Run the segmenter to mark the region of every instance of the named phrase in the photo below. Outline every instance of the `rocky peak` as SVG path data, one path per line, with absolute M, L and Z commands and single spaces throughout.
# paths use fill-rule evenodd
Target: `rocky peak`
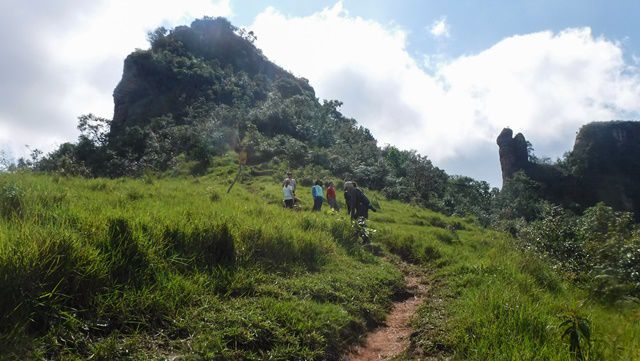
M 527 149 L 527 142 L 523 134 L 519 133 L 513 138 L 513 131 L 509 128 L 504 128 L 496 140 L 499 147 L 499 153 L 502 172 L 503 184 L 512 177 L 515 172 L 526 169 L 529 165 Z

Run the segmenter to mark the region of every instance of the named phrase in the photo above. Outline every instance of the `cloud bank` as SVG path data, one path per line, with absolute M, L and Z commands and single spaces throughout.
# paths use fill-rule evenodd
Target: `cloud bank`
M 615 41 L 593 35 L 589 27 L 568 29 L 558 32 L 544 31 L 505 38 L 482 52 L 442 61 L 428 67 L 417 62 L 407 51 L 407 32 L 392 24 L 384 24 L 350 15 L 340 2 L 332 7 L 305 17 L 287 16 L 270 7 L 257 16 L 250 28 L 258 35 L 258 45 L 268 57 L 295 74 L 309 79 L 319 97 L 344 101 L 343 111 L 371 129 L 378 140 L 407 149 L 415 149 L 428 156 L 450 172 L 461 173 L 489 180 L 497 186 L 500 175 L 495 138 L 502 128 L 508 126 L 519 132 L 523 132 L 534 145 L 538 155 L 555 158 L 572 147 L 573 137 L 580 125 L 593 121 L 637 117 L 640 110 L 640 70 L 635 66 L 624 62 L 622 46 Z M 446 26 L 435 24 L 431 29 L 442 35 Z M 438 54 L 425 54 L 425 58 L 442 59 Z

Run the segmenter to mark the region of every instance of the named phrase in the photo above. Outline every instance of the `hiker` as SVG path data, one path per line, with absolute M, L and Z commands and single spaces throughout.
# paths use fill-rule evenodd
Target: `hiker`
M 312 188 L 312 195 L 314 200 L 313 211 L 320 211 L 321 209 L 322 204 L 324 200 L 323 194 L 324 194 L 322 186 L 323 185 L 322 181 L 318 180 L 316 180 L 315 184 Z
M 285 179 L 283 188 L 284 204 L 285 208 L 293 208 L 294 206 L 294 199 L 293 188 L 289 179 Z
M 366 224 L 366 220 L 368 219 L 368 211 L 371 210 L 375 212 L 377 211 L 371 204 L 369 200 L 359 187 L 358 189 L 356 182 L 348 181 L 350 182 L 345 182 L 344 188 L 345 190 L 344 195 L 347 206 L 348 213 L 355 222 L 356 226 L 356 235 L 360 236 L 365 244 L 369 244 L 370 242 Z
M 338 211 L 339 209 L 336 198 L 336 191 L 333 182 L 329 182 L 327 188 L 326 193 L 326 197 L 328 202 L 331 209 Z
M 364 194 L 360 188 L 358 188 L 356 182 L 352 181 L 347 181 L 349 182 L 345 182 L 344 188 L 345 190 L 344 195 L 347 206 L 347 211 L 351 218 L 355 220 L 361 218 L 368 219 L 368 211 L 371 210 L 375 212 L 376 210 L 371 204 L 368 198 Z
M 286 177 L 284 181 L 283 180 L 283 185 L 288 180 L 292 188 L 292 192 L 295 197 L 296 186 L 296 182 L 295 180 L 292 176 L 292 172 L 290 171 L 289 170 L 286 174 Z

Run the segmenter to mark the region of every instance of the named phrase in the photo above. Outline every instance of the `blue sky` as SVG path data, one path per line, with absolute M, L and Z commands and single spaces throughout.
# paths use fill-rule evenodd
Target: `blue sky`
M 640 28 L 637 24 L 637 18 L 640 14 L 640 4 L 633 0 L 599 1 L 593 0 L 572 0 L 554 1 L 546 0 L 524 1 L 490 0 L 485 1 L 465 0 L 449 1 L 417 0 L 388 1 L 380 0 L 363 1 L 343 0 L 344 7 L 352 14 L 383 23 L 394 23 L 410 31 L 409 44 L 412 54 L 430 53 L 442 51 L 453 57 L 484 50 L 502 39 L 515 34 L 523 34 L 547 30 L 559 31 L 568 28 L 590 26 L 595 36 L 603 35 L 609 38 L 621 41 L 630 51 L 627 55 L 640 52 Z M 289 15 L 309 15 L 325 7 L 331 7 L 337 1 L 297 1 L 293 0 L 277 1 L 255 0 L 236 3 L 232 20 L 242 25 L 251 24 L 255 16 L 271 5 Z M 446 16 L 447 21 L 454 30 L 449 40 L 444 44 L 424 36 L 426 28 L 442 16 Z
M 14 156 L 27 154 L 25 144 L 48 151 L 77 137 L 76 116 L 91 112 L 111 118 L 113 106 L 111 94 L 121 75 L 123 58 L 136 48 L 147 48 L 146 32 L 160 25 L 171 27 L 190 23 L 191 19 L 205 15 L 227 17 L 236 25 L 256 31 L 257 44 L 270 59 L 299 76 L 309 78 L 319 98 L 343 100 L 343 112 L 370 128 L 380 143 L 421 151 L 449 173 L 469 175 L 500 186 L 500 173 L 495 136 L 508 125 L 532 142 L 538 156 L 555 159 L 571 148 L 577 128 L 591 121 L 640 118 L 640 29 L 637 25 L 640 1 L 419 1 L 415 0 L 397 1 L 273 1 L 195 0 L 171 1 L 137 0 L 30 2 L 7 0 L 0 3 L 0 40 L 4 50 L 0 65 L 0 149 Z

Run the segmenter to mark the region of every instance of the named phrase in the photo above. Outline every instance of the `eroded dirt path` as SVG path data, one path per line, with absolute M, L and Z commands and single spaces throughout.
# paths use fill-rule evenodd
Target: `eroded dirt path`
M 374 330 L 367 335 L 365 345 L 357 346 L 345 357 L 349 361 L 370 361 L 389 360 L 399 355 L 409 346 L 410 338 L 412 331 L 410 324 L 411 319 L 426 296 L 427 287 L 421 283 L 421 277 L 412 271 L 410 266 L 406 265 L 402 267 L 405 274 L 405 281 L 409 297 L 401 301 L 395 302 L 386 320 L 385 325 Z

